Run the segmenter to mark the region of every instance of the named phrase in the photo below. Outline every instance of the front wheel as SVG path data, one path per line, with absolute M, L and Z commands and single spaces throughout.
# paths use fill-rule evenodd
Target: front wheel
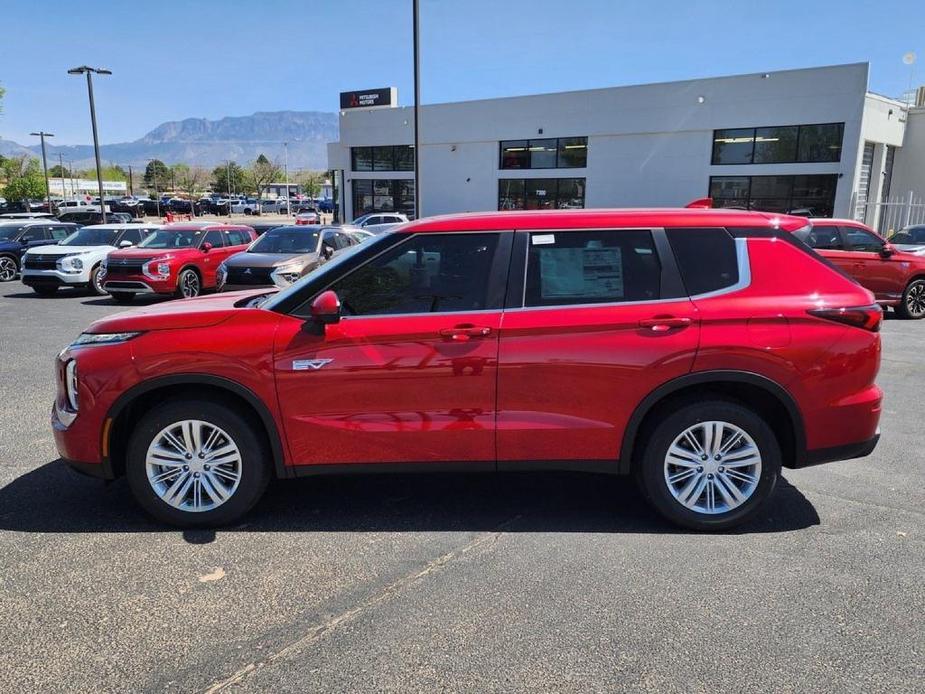
M 925 280 L 921 279 L 916 279 L 909 283 L 904 291 L 901 303 L 897 307 L 897 312 L 900 317 L 907 319 L 922 319 L 925 315 Z
M 708 400 L 681 407 L 656 424 L 646 442 L 637 472 L 642 489 L 655 508 L 670 521 L 687 528 L 703 531 L 727 530 L 745 522 L 754 514 L 772 492 L 780 472 L 782 455 L 775 435 L 765 420 L 752 410 L 736 402 L 720 400 Z
M 91 293 L 95 295 L 105 295 L 107 292 L 103 289 L 102 282 L 103 278 L 101 266 L 97 264 L 91 271 L 88 286 Z
M 197 527 L 223 525 L 239 519 L 259 500 L 269 480 L 268 455 L 260 439 L 246 419 L 234 409 L 210 400 L 173 400 L 161 404 L 141 418 L 130 437 L 126 462 L 126 475 L 132 492 L 142 507 L 158 520 L 182 527 Z
M 18 265 L 15 259 L 9 256 L 0 256 L 0 282 L 8 282 L 14 280 L 19 271 Z
M 180 298 L 192 298 L 198 296 L 201 292 L 201 284 L 199 276 L 194 269 L 185 269 L 179 274 L 176 295 Z

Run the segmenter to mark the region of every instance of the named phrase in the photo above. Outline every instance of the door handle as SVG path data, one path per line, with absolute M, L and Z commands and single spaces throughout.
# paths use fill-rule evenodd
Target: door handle
M 639 327 L 648 328 L 653 332 L 658 333 L 662 333 L 677 328 L 687 328 L 692 322 L 690 318 L 682 317 L 660 317 L 658 318 L 644 319 L 639 321 Z
M 484 337 L 491 334 L 491 328 L 486 326 L 477 326 L 469 324 L 463 324 L 451 328 L 447 328 L 439 330 L 440 336 L 454 341 L 461 342 L 469 341 L 472 337 Z

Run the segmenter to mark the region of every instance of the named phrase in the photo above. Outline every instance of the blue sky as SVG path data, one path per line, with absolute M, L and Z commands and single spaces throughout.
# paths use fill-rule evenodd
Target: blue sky
M 4 0 L 0 28 L 0 83 L 7 91 L 0 120 L 0 137 L 28 144 L 30 131 L 41 129 L 56 133 L 56 145 L 90 142 L 85 83 L 65 72 L 80 63 L 108 67 L 115 73 L 95 82 L 101 141 L 107 143 L 136 139 L 163 121 L 194 117 L 213 118 L 287 109 L 335 111 L 341 90 L 396 85 L 402 105 L 412 99 L 411 0 L 213 0 L 107 3 L 44 2 Z M 596 0 L 422 0 L 422 101 L 437 102 L 640 83 L 862 61 L 871 62 L 871 89 L 894 96 L 908 87 L 909 69 L 900 58 L 910 49 L 919 55 L 916 83 L 925 83 L 925 3 L 920 0 L 760 2 Z

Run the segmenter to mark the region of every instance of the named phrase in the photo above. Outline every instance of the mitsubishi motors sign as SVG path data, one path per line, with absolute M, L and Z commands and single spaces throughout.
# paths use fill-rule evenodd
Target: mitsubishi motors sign
M 340 110 L 357 109 L 366 109 L 390 107 L 397 107 L 397 88 L 393 87 L 380 88 L 346 92 L 340 93 Z

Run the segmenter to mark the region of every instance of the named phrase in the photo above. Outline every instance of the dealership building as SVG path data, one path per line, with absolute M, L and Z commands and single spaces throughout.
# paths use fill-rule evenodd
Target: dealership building
M 695 199 L 711 196 L 716 206 L 858 218 L 877 226 L 888 201 L 925 198 L 925 108 L 907 108 L 904 102 L 868 91 L 869 64 L 862 63 L 654 84 L 429 105 L 420 107 L 420 189 L 422 215 L 486 210 L 663 206 L 682 206 Z M 338 172 L 340 202 L 347 221 L 376 210 L 414 212 L 414 113 L 411 107 L 398 107 L 394 89 L 350 94 L 341 96 L 340 141 L 328 145 L 329 168 Z

